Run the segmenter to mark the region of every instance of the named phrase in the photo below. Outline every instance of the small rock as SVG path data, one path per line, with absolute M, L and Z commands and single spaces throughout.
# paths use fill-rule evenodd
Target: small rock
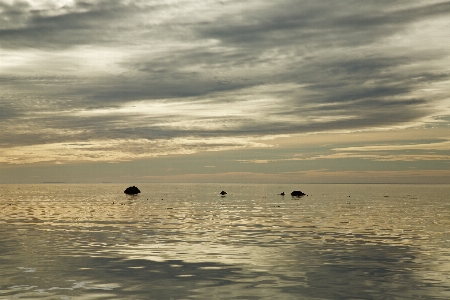
M 136 194 L 140 193 L 140 191 L 136 186 L 132 186 L 132 187 L 125 188 L 127 189 L 123 192 L 126 194 L 131 195 L 138 195 Z
M 306 194 L 301 191 L 293 191 L 291 194 L 291 196 L 296 197 L 300 197 L 306 195 Z

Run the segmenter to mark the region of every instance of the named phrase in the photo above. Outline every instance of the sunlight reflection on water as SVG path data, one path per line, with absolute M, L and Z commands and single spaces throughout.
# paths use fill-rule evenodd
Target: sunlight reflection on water
M 155 299 L 183 298 L 226 299 L 233 298 L 322 299 L 411 299 L 415 298 L 450 299 L 450 234 L 446 232 L 450 221 L 450 205 L 446 195 L 448 185 L 302 185 L 301 189 L 309 195 L 301 198 L 277 195 L 282 191 L 289 192 L 299 187 L 286 185 L 257 185 L 139 184 L 142 194 L 134 197 L 123 195 L 123 185 L 104 184 L 97 185 L 0 185 L 0 231 L 2 238 L 0 245 L 1 274 L 0 285 L 0 298 L 89 299 Z M 225 188 L 229 194 L 222 198 L 218 193 Z

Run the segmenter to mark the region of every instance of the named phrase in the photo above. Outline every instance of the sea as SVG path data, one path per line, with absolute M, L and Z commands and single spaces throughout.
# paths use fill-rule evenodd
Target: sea
M 450 299 L 450 185 L 354 184 L 187 184 L 126 183 L 122 184 L 68 184 L 0 185 L 0 299 Z M 142 192 L 136 196 L 128 196 L 123 192 L 129 185 L 136 185 Z M 300 197 L 291 197 L 290 193 L 298 189 L 307 195 Z M 222 190 L 227 192 L 226 196 L 219 195 Z

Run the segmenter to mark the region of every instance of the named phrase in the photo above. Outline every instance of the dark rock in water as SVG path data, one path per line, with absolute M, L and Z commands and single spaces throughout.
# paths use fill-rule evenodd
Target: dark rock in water
M 226 195 L 228 193 L 224 191 L 221 191 L 220 194 L 222 195 Z
M 140 193 L 140 191 L 136 186 L 132 186 L 132 187 L 125 188 L 127 189 L 123 192 L 126 194 L 131 195 L 135 195 L 139 193 Z
M 283 192 L 278 195 L 280 195 L 284 196 L 286 194 Z
M 296 197 L 300 197 L 306 195 L 306 194 L 301 191 L 293 191 L 291 194 L 291 196 Z

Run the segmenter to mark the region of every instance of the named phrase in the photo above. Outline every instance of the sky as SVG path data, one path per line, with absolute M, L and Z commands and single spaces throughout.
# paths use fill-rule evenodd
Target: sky
M 450 183 L 450 1 L 388 1 L 220 0 L 83 0 L 0 0 L 0 183 L 85 182 L 217 182 L 282 183 Z

